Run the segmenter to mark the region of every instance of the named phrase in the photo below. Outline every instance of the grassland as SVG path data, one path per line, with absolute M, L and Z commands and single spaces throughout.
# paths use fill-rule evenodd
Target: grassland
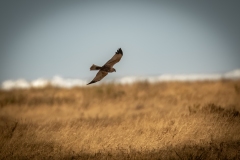
M 39 89 L 33 89 L 4 91 L 0 91 L 0 159 L 237 159 L 240 159 L 240 81 L 234 81 L 223 80 L 219 81 L 189 82 L 166 82 L 151 84 L 147 82 L 136 83 L 131 85 L 109 84 L 79 88 L 65 89 L 50 87 Z

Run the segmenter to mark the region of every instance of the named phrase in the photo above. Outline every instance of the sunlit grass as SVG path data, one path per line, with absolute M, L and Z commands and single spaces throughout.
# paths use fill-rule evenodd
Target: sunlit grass
M 0 91 L 0 159 L 236 159 L 240 158 L 239 148 L 240 144 L 240 102 L 239 93 L 240 81 L 207 81 L 205 82 L 168 82 L 151 84 L 147 82 L 136 83 L 131 85 L 109 84 L 79 88 L 65 89 L 55 88 L 50 86 L 40 89 L 35 89 L 4 91 Z

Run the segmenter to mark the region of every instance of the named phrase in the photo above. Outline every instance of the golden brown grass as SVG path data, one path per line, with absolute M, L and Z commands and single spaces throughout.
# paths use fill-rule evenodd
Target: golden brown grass
M 106 84 L 81 88 L 65 89 L 50 87 L 39 89 L 0 91 L 0 159 L 240 159 L 240 81 L 229 81 L 223 80 L 211 82 L 210 81 L 200 82 L 167 82 L 151 84 L 147 82 L 136 83 L 131 85 L 110 84 Z

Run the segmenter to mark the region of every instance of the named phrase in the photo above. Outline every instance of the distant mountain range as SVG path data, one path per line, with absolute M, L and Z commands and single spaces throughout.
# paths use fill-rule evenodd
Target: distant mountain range
M 143 81 L 147 81 L 150 83 L 160 82 L 167 81 L 201 81 L 208 80 L 213 81 L 211 80 L 230 79 L 240 79 L 240 69 L 238 69 L 222 74 L 180 74 L 174 75 L 168 74 L 164 74 L 157 76 L 128 76 L 117 79 L 110 80 L 106 80 L 102 82 L 100 82 L 96 84 L 95 85 L 103 83 L 110 83 L 131 84 L 135 82 Z M 39 88 L 44 87 L 48 85 L 65 88 L 80 87 L 84 86 L 84 88 L 89 80 L 75 79 L 63 78 L 59 76 L 55 76 L 51 79 L 47 79 L 41 78 L 31 81 L 27 81 L 23 79 L 13 80 L 8 80 L 4 81 L 1 85 L 1 89 L 5 90 L 18 89 L 24 89 L 32 87 L 35 88 Z

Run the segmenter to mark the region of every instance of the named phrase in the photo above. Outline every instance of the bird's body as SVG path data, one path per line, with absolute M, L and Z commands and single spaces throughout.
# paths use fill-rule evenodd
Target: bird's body
M 113 68 L 109 66 L 105 65 L 101 67 L 93 64 L 90 69 L 91 70 L 99 70 L 109 72 L 114 72 L 114 68 Z
M 123 53 L 121 49 L 122 48 L 119 48 L 113 57 L 106 63 L 101 67 L 94 64 L 90 67 L 90 70 L 99 70 L 99 71 L 93 80 L 89 83 L 87 85 L 98 82 L 99 81 L 104 78 L 107 74 L 112 72 L 116 72 L 116 71 L 113 67 L 116 63 L 120 61 L 123 55 Z

